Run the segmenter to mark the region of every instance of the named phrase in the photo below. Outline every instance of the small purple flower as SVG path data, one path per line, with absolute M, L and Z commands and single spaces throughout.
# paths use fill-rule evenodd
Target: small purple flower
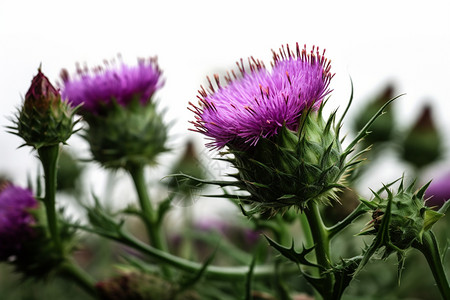
M 0 261 L 3 261 L 14 255 L 18 255 L 23 248 L 23 244 L 34 236 L 32 226 L 36 223 L 34 218 L 28 210 L 38 208 L 38 203 L 29 190 L 7 184 L 6 186 L 2 185 L 2 189 L 0 191 Z
M 444 203 L 450 199 L 450 173 L 448 173 L 443 176 L 437 179 L 432 181 L 425 193 L 425 199 L 427 199 L 425 203 L 427 207 L 441 207 Z
M 143 104 L 148 103 L 155 91 L 162 87 L 164 82 L 161 78 L 161 71 L 158 66 L 156 58 L 145 59 L 139 60 L 137 66 L 128 66 L 123 63 L 119 66 L 112 66 L 106 63 L 104 68 L 100 67 L 90 70 L 86 68 L 82 70 L 78 67 L 78 74 L 74 79 L 70 78 L 66 70 L 61 71 L 61 76 L 63 80 L 62 95 L 71 105 L 76 106 L 83 104 L 82 111 L 86 111 L 89 113 L 98 113 L 104 107 L 109 105 L 114 101 L 123 106 L 127 105 L 134 100 L 138 100 Z
M 214 78 L 218 88 L 214 88 L 209 78 L 209 88 L 208 93 L 202 86 L 200 92 L 198 107 L 191 103 L 191 109 L 196 115 L 196 121 L 192 122 L 198 131 L 214 141 L 208 145 L 219 149 L 227 145 L 240 146 L 253 146 L 257 144 L 260 138 L 266 138 L 275 135 L 283 125 L 294 131 L 298 129 L 299 118 L 303 110 L 310 107 L 317 108 L 325 96 L 330 93 L 329 86 L 330 81 L 333 76 L 330 72 L 330 63 L 324 56 L 325 50 L 321 55 L 318 48 L 313 47 L 309 54 L 305 48 L 300 49 L 297 43 L 296 53 L 287 47 L 280 49 L 279 53 L 273 53 L 272 71 L 267 70 L 262 62 L 253 58 L 249 58 L 249 70 L 245 69 L 243 61 L 237 63 L 241 76 L 237 77 L 234 71 L 224 77 L 228 85 L 222 86 L 216 74 Z

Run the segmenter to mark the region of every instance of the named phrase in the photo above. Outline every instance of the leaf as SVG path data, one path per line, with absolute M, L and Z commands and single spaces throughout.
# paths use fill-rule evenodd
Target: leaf
M 292 240 L 292 244 L 290 248 L 284 246 L 276 242 L 270 238 L 268 236 L 264 235 L 265 237 L 268 241 L 270 245 L 278 251 L 279 251 L 281 255 L 294 262 L 295 263 L 303 265 L 317 267 L 323 269 L 325 269 L 323 267 L 316 264 L 310 262 L 306 259 L 306 255 L 310 253 L 310 252 L 314 250 L 315 246 L 314 246 L 310 248 L 305 248 L 303 245 L 303 249 L 299 254 L 294 248 L 294 243 Z
M 372 243 L 366 251 L 359 265 L 355 271 L 355 277 L 368 262 L 375 252 L 381 247 L 385 245 L 388 245 L 390 240 L 389 235 L 389 228 L 391 216 L 392 196 L 393 195 L 389 195 L 387 207 L 382 219 L 378 232 Z M 389 192 L 387 188 L 385 189 Z
M 361 255 L 350 259 L 342 259 L 342 265 L 338 267 L 333 267 L 333 271 L 335 278 L 335 282 L 333 292 L 333 299 L 340 299 L 345 289 L 347 288 L 354 276 L 355 271 L 359 265 L 362 259 Z

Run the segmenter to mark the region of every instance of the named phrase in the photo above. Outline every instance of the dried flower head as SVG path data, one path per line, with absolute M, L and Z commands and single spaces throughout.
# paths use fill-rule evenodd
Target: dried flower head
M 61 77 L 63 81 L 62 92 L 63 98 L 67 99 L 73 106 L 83 105 L 81 112 L 94 113 L 99 113 L 103 107 L 109 106 L 113 101 L 124 107 L 134 100 L 138 100 L 143 104 L 149 102 L 154 92 L 160 88 L 164 83 L 161 77 L 161 71 L 158 66 L 156 58 L 138 60 L 137 66 L 128 66 L 122 62 L 119 67 L 114 63 L 105 62 L 105 67 L 99 67 L 89 70 L 86 66 L 82 69 L 77 65 L 77 75 L 72 79 L 66 70 L 62 70 Z
M 277 134 L 282 126 L 294 131 L 298 129 L 300 116 L 303 110 L 312 106 L 317 108 L 325 96 L 330 93 L 329 86 L 330 81 L 333 76 L 330 72 L 330 63 L 324 56 L 325 51 L 320 55 L 319 48 L 313 47 L 309 53 L 306 48 L 300 49 L 297 43 L 296 52 L 292 51 L 289 46 L 281 48 L 278 54 L 273 51 L 273 62 L 271 70 L 267 70 L 262 62 L 251 57 L 248 61 L 249 68 L 246 69 L 242 60 L 237 63 L 241 76 L 237 76 L 234 71 L 225 76 L 227 86 L 222 86 L 218 76 L 214 76 L 217 88 L 214 87 L 209 78 L 209 91 L 201 87 L 198 107 L 191 103 L 191 109 L 196 115 L 196 121 L 192 122 L 197 130 L 213 140 L 209 145 L 220 149 L 226 145 L 233 146 L 255 146 L 261 137 L 266 138 Z

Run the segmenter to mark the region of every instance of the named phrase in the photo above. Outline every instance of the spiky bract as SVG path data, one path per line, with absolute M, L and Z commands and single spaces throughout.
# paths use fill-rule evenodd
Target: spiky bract
M 389 217 L 389 222 L 387 228 L 385 245 L 387 254 L 391 252 L 396 247 L 401 250 L 407 249 L 416 241 L 421 242 L 423 233 L 429 230 L 443 215 L 443 214 L 433 210 L 425 205 L 424 195 L 429 183 L 419 189 L 418 191 L 414 192 L 414 182 L 406 188 L 403 187 L 403 178 L 400 186 L 395 194 L 390 191 L 388 187 L 384 187 L 383 191 L 387 193 L 386 198 L 374 192 L 375 197 L 371 202 L 365 201 L 363 202 L 373 210 L 373 219 L 363 231 L 362 234 L 377 234 L 380 228 L 383 218 Z
M 155 164 L 156 160 L 156 156 L 162 152 L 166 151 L 165 143 L 167 139 L 167 129 L 160 114 L 156 110 L 156 104 L 152 102 L 142 106 L 139 101 L 135 101 L 128 104 L 126 107 L 116 104 L 110 107 L 106 116 L 94 114 L 85 117 L 89 126 L 84 136 L 89 143 L 94 160 L 98 161 L 103 167 L 116 169 L 121 168 L 129 169 L 137 165 Z

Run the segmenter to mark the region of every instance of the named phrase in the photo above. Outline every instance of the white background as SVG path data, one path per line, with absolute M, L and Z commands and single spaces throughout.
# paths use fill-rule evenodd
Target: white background
M 167 120 L 176 122 L 170 133 L 176 138 L 171 146 L 179 147 L 186 138 L 195 138 L 202 150 L 203 140 L 199 135 L 188 131 L 188 120 L 193 120 L 193 114 L 186 109 L 189 101 L 196 101 L 197 90 L 205 81 L 205 76 L 232 68 L 236 60 L 252 55 L 263 60 L 269 65 L 271 51 L 286 43 L 316 45 L 327 49 L 327 56 L 332 62 L 332 71 L 336 73 L 332 83 L 333 92 L 329 107 L 344 106 L 349 97 L 351 76 L 355 87 L 355 102 L 352 113 L 389 81 L 394 81 L 397 88 L 396 93 L 408 93 L 395 104 L 402 128 L 413 122 L 425 102 L 432 102 L 434 115 L 446 138 L 450 137 L 450 87 L 449 83 L 450 57 L 450 6 L 448 1 L 238 1 L 97 1 L 93 0 L 67 1 L 11 1 L 1 0 L 0 5 L 0 136 L 0 173 L 6 173 L 24 185 L 27 172 L 36 167 L 36 161 L 28 148 L 16 149 L 22 142 L 18 137 L 5 133 L 4 127 L 12 123 L 8 120 L 20 104 L 40 63 L 45 74 L 55 83 L 62 67 L 74 72 L 76 61 L 94 66 L 121 54 L 126 63 L 135 63 L 137 57 L 147 57 L 157 55 L 167 83 L 157 95 L 163 108 L 167 108 Z M 401 176 L 402 168 L 390 170 L 388 161 L 375 182 L 385 181 Z M 86 157 L 85 149 L 81 145 L 78 156 Z M 75 145 L 82 143 L 75 138 L 68 141 Z

